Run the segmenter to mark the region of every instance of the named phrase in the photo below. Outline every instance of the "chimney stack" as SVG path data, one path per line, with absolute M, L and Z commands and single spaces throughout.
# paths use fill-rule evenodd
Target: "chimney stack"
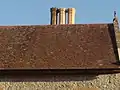
M 65 24 L 66 20 L 66 11 L 65 13 L 66 9 L 64 8 L 59 8 L 59 24 Z
M 51 14 L 51 25 L 56 25 L 57 23 L 57 15 L 58 13 L 57 8 L 50 8 Z
M 66 8 L 60 8 L 58 9 L 58 8 L 52 8 L 50 10 L 51 11 L 51 25 L 57 25 L 57 23 L 59 23 L 59 24 L 66 24 L 66 19 L 67 19 L 67 24 L 75 24 L 75 13 L 76 13 L 75 8 L 68 8 L 67 10 Z M 59 15 L 59 18 L 58 18 L 58 15 Z M 67 14 L 68 13 L 68 14 Z M 67 14 L 67 15 L 66 14 Z M 66 18 L 67 17 L 67 18 Z M 59 21 L 59 22 L 58 22 Z
M 68 24 L 75 24 L 75 12 L 76 14 L 75 8 L 68 8 Z

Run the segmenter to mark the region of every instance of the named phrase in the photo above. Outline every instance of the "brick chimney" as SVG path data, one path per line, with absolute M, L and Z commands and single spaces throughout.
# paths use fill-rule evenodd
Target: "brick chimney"
M 68 8 L 67 13 L 68 11 L 68 24 L 75 24 L 75 12 L 76 14 L 75 8 Z
M 56 25 L 57 23 L 57 17 L 58 11 L 57 13 L 57 8 L 52 8 L 54 7 L 50 8 L 51 16 L 51 23 L 50 21 L 51 25 Z

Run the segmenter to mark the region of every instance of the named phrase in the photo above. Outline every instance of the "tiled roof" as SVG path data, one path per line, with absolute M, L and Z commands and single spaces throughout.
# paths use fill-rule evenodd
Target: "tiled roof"
M 0 26 L 0 68 L 9 69 L 23 68 L 30 69 L 90 69 L 95 68 L 93 69 L 104 68 L 119 68 L 117 64 L 113 64 L 116 63 L 116 53 L 117 55 L 116 43 L 115 39 L 114 32 L 113 24 L 75 24 L 73 25 L 48 25 L 38 26 L 40 25 L 32 26 Z

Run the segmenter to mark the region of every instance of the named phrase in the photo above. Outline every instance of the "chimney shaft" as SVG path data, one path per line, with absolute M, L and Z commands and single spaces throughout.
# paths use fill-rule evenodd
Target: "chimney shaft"
M 75 15 L 76 11 L 75 13 L 75 8 L 68 8 L 68 24 L 75 24 Z
M 75 24 L 75 12 L 76 14 L 75 8 L 69 8 L 67 9 L 63 8 L 59 8 L 59 9 L 54 7 L 50 9 L 51 13 L 51 25 L 57 25 L 58 23 L 61 24 L 66 24 L 66 12 L 67 14 L 67 24 Z M 59 17 L 58 19 L 58 15 L 59 13 Z
M 66 14 L 65 10 L 67 9 L 63 8 L 60 8 L 59 11 L 59 24 L 65 24 L 66 20 L 66 19 L 65 16 L 66 18 Z
M 57 15 L 58 11 L 57 13 L 57 8 L 52 8 L 50 9 L 51 13 L 51 25 L 56 25 L 57 23 Z

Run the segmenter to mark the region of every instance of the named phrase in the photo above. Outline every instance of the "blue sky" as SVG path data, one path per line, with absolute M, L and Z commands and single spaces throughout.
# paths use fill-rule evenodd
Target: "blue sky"
M 59 7 L 57 8 L 63 7 L 67 8 L 72 7 L 76 8 L 76 23 L 105 23 L 112 22 L 113 16 L 113 11 L 116 10 L 118 18 L 120 18 L 120 0 L 0 0 L 0 25 L 30 25 L 49 24 L 50 22 L 50 8 L 53 7 Z

